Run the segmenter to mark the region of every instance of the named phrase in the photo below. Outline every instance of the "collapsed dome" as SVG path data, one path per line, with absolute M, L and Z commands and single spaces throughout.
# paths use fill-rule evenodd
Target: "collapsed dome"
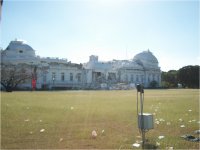
M 25 41 L 19 40 L 16 39 L 15 41 L 11 41 L 6 49 L 5 49 L 7 54 L 10 55 L 15 55 L 13 54 L 17 55 L 24 57 L 24 56 L 29 57 L 35 57 L 35 52 L 33 48 L 25 43 Z
M 133 61 L 134 61 L 140 64 L 141 65 L 142 65 L 146 68 L 158 68 L 158 61 L 156 57 L 148 50 L 146 51 L 144 51 L 134 56 Z

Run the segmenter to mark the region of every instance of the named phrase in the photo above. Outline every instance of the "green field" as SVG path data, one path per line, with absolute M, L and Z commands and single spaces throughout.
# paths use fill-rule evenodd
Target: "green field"
M 141 141 L 140 135 L 137 127 L 136 104 L 136 90 L 130 90 L 126 91 L 68 91 L 46 92 L 13 92 L 9 93 L 1 92 L 1 149 L 8 149 L 70 149 L 74 148 L 79 149 L 116 149 L 135 148 L 131 145 L 137 141 Z M 146 133 L 147 143 L 145 148 L 151 148 L 166 149 L 166 147 L 172 147 L 175 149 L 199 149 L 199 143 L 184 140 L 179 136 L 186 134 L 190 134 L 196 136 L 193 132 L 199 129 L 199 90 L 185 89 L 179 90 L 145 90 L 144 112 L 155 113 L 154 120 L 158 122 L 154 124 L 154 129 Z M 98 135 L 96 139 L 91 138 L 91 131 L 96 130 Z M 165 137 L 162 140 L 157 138 L 161 135 Z M 45 129 L 44 132 L 40 132 L 41 129 Z M 185 125 L 182 129 L 181 125 Z M 105 132 L 101 133 L 103 129 Z

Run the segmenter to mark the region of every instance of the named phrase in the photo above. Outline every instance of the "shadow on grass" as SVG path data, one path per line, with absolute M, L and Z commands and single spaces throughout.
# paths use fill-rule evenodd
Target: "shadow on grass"
M 157 149 L 158 147 L 156 145 L 148 143 L 145 143 L 143 149 Z

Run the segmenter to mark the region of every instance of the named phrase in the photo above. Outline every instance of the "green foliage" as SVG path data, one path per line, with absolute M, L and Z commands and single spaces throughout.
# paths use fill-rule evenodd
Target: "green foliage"
M 178 75 L 178 79 L 181 84 L 185 87 L 192 88 L 199 88 L 199 73 L 200 67 L 196 65 L 197 66 L 186 66 L 180 69 L 179 68 Z
M 166 88 L 173 88 L 177 87 L 178 82 L 177 77 L 177 71 L 175 70 L 171 70 L 167 72 L 162 72 L 161 76 L 162 82 L 162 86 Z
M 184 86 L 182 87 L 193 88 L 199 88 L 199 73 L 200 67 L 196 65 L 197 66 L 186 66 L 182 68 L 181 67 L 178 71 L 174 70 L 171 70 L 167 72 L 162 72 L 161 76 L 162 82 L 162 87 L 167 88 L 177 88 L 178 83 L 182 84 Z
M 157 81 L 154 80 L 150 82 L 149 86 L 150 88 L 154 88 L 158 87 L 158 85 Z

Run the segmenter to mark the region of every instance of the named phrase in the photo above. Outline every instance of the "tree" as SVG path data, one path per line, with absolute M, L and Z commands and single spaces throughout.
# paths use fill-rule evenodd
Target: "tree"
M 154 80 L 150 82 L 149 87 L 152 88 L 156 88 L 158 85 L 157 81 Z
M 166 88 L 173 88 L 177 87 L 178 82 L 177 75 L 177 71 L 175 70 L 171 70 L 167 72 L 162 72 L 161 76 L 162 80 L 162 86 Z
M 194 66 L 193 66 L 189 65 L 191 66 L 186 66 L 181 68 L 180 70 L 179 68 L 178 75 L 178 81 L 184 86 L 182 87 L 195 88 L 199 88 L 199 75 L 200 67 L 198 65 Z
M 10 92 L 17 87 L 17 85 L 24 82 L 28 79 L 31 79 L 32 77 L 32 75 L 30 69 L 30 65 L 24 64 L 16 64 L 18 65 L 6 63 L 1 63 L 1 85 L 5 88 L 7 92 Z

